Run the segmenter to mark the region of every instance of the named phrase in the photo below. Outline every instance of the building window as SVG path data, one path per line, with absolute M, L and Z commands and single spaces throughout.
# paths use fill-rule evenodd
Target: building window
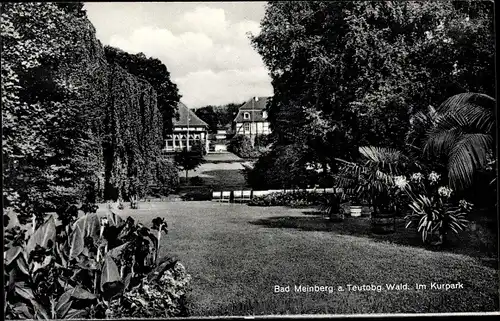
M 243 114 L 245 120 L 251 119 L 250 118 L 250 113 L 246 112 L 244 112 L 244 116 Z
M 250 132 L 250 123 L 244 123 L 244 132 Z

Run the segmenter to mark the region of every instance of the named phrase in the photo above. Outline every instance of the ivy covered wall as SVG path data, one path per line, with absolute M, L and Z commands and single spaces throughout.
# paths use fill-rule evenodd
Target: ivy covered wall
M 169 177 L 177 174 L 173 165 L 161 157 L 163 122 L 157 99 L 158 93 L 146 78 L 131 74 L 121 66 L 107 60 L 103 46 L 95 37 L 95 29 L 86 16 L 82 3 L 65 4 L 49 3 L 6 3 L 1 5 L 2 17 L 1 37 L 2 63 L 2 107 L 3 209 L 10 208 L 22 216 L 40 215 L 52 211 L 63 211 L 69 204 L 87 201 L 93 202 L 116 199 L 121 196 L 126 200 L 131 193 L 142 196 L 148 192 L 148 185 L 162 185 L 164 191 L 172 191 L 175 180 Z M 179 98 L 176 87 L 172 85 L 172 97 Z

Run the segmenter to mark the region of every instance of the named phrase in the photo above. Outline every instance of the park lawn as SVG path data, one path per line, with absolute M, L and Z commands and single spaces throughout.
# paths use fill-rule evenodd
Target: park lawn
M 241 162 L 233 162 L 231 163 L 206 163 L 202 164 L 195 170 L 189 171 L 188 175 L 189 179 L 195 177 L 199 177 L 203 182 L 203 186 L 210 186 L 217 189 L 233 189 L 244 188 L 248 186 L 242 171 L 244 168 Z M 182 184 L 185 184 L 185 172 L 180 171 L 179 174 Z
M 303 210 L 304 216 L 277 216 L 265 218 L 254 221 L 253 224 L 277 228 L 299 229 L 305 231 L 321 231 L 344 235 L 349 235 L 369 238 L 376 241 L 422 248 L 433 251 L 448 252 L 474 257 L 480 259 L 483 265 L 498 269 L 498 240 L 496 212 L 484 211 L 478 215 L 471 215 L 474 224 L 456 234 L 450 232 L 445 246 L 435 246 L 431 244 L 423 244 L 421 235 L 415 226 L 406 229 L 407 220 L 401 217 L 397 218 L 395 224 L 396 228 L 394 233 L 384 234 L 376 234 L 372 232 L 371 219 L 367 217 L 351 217 L 346 215 L 343 222 L 333 222 L 325 217 L 319 211 Z
M 234 169 L 232 170 L 215 170 L 203 172 L 204 177 L 202 178 L 205 186 L 206 185 L 212 186 L 217 189 L 232 188 L 249 188 L 243 175 L 240 169 Z
M 498 274 L 494 269 L 484 266 L 476 259 L 464 255 L 430 251 L 423 249 L 375 241 L 370 238 L 339 234 L 329 231 L 308 231 L 286 228 L 272 228 L 254 223 L 271 217 L 304 217 L 303 209 L 249 207 L 245 205 L 208 202 L 172 202 L 168 203 L 141 203 L 139 210 L 122 210 L 124 216 L 130 215 L 149 227 L 153 218 L 159 216 L 166 218 L 169 224 L 169 234 L 162 238 L 160 254 L 177 257 L 193 277 L 189 296 L 191 316 L 286 314 L 314 314 L 319 313 L 342 314 L 439 312 L 498 311 Z M 293 290 L 295 285 L 315 285 L 338 286 L 371 284 L 384 286 L 396 283 L 408 284 L 411 290 L 372 292 L 297 293 Z M 463 283 L 463 289 L 446 291 L 429 289 L 432 282 L 453 284 L 459 282 Z M 290 293 L 273 293 L 275 285 L 290 286 Z M 415 283 L 427 284 L 427 290 L 414 290 Z

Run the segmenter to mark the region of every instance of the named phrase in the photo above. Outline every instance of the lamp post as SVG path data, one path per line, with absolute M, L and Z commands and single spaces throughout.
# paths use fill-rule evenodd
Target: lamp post
M 187 151 L 191 150 L 190 149 L 189 144 L 189 129 L 190 115 L 190 111 L 188 107 L 187 123 Z

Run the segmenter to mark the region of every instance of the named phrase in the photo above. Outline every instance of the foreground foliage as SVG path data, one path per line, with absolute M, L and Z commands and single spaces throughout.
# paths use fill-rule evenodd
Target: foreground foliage
M 468 226 L 468 213 L 472 210 L 473 205 L 465 200 L 458 201 L 452 196 L 453 190 L 446 186 L 440 184 L 440 175 L 432 170 L 430 173 L 424 173 L 418 172 L 412 174 L 408 181 L 405 176 L 397 176 L 395 179 L 395 184 L 400 189 L 406 192 L 410 200 L 409 205 L 413 212 L 405 218 L 408 219 L 407 228 L 413 224 L 417 225 L 417 230 L 421 233 L 423 242 L 427 242 L 429 237 L 436 233 L 440 239 L 436 244 L 442 244 L 446 243 L 447 235 L 450 231 L 457 234 Z
M 167 223 L 160 218 L 154 219 L 152 229 L 136 223 L 130 216 L 125 220 L 111 211 L 108 215 L 85 214 L 70 224 L 65 224 L 51 215 L 40 226 L 28 230 L 18 226 L 6 231 L 4 274 L 7 281 L 5 285 L 5 316 L 10 319 L 63 319 L 86 318 L 131 317 L 165 317 L 186 315 L 185 296 L 190 277 L 180 263 L 169 258 L 158 258 L 158 252 L 162 234 L 167 232 Z M 74 206 L 73 211 L 82 210 Z

